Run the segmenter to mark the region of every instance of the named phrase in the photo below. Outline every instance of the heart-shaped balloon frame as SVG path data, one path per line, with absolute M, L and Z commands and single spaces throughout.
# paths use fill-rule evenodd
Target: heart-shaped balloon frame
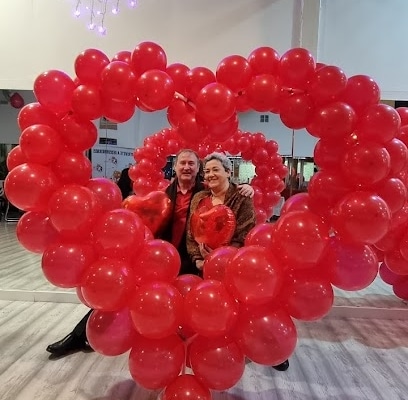
M 99 50 L 87 49 L 75 60 L 76 83 L 63 72 L 52 70 L 40 75 L 35 81 L 34 92 L 39 102 L 23 107 L 17 120 L 22 130 L 30 129 L 38 134 L 39 128 L 31 128 L 38 123 L 60 131 L 71 148 L 80 152 L 91 148 L 96 140 L 96 132 L 90 121 L 103 115 L 114 122 L 124 122 L 132 117 L 136 106 L 144 111 L 151 112 L 168 107 L 168 118 L 172 127 L 164 129 L 145 139 L 143 146 L 135 150 L 136 165 L 129 170 L 136 195 L 143 196 L 152 191 L 164 189 L 167 185 L 161 171 L 168 157 L 183 148 L 191 148 L 203 156 L 213 151 L 224 151 L 254 162 L 257 176 L 252 180 L 259 222 L 264 222 L 271 214 L 272 207 L 279 201 L 284 179 L 288 172 L 277 152 L 277 143 L 260 133 L 252 134 L 238 130 L 237 111 L 255 110 L 278 113 L 283 123 L 290 129 L 307 128 L 310 133 L 320 139 L 320 148 L 339 148 L 336 158 L 325 157 L 325 151 L 315 149 L 315 161 L 323 172 L 310 182 L 310 193 L 285 207 L 281 219 L 276 226 L 258 225 L 244 246 L 249 251 L 262 252 L 258 245 L 269 247 L 271 251 L 286 253 L 286 262 L 297 260 L 302 263 L 302 249 L 314 240 L 312 262 L 322 254 L 330 233 L 345 234 L 347 226 L 332 226 L 331 214 L 342 217 L 353 200 L 353 194 L 366 190 L 375 197 L 377 193 L 357 176 L 345 190 L 327 197 L 321 185 L 340 184 L 331 168 L 351 168 L 360 173 L 354 157 L 345 151 L 359 146 L 359 138 L 379 143 L 381 156 L 399 160 L 403 151 L 381 151 L 396 136 L 404 140 L 399 123 L 408 124 L 408 110 L 397 112 L 379 104 L 380 94 L 378 86 L 369 76 L 357 75 L 347 79 L 339 68 L 316 63 L 307 49 L 291 49 L 281 57 L 270 47 L 255 49 L 247 59 L 240 56 L 228 56 L 219 64 L 216 75 L 202 66 L 191 70 L 181 64 L 168 66 L 164 50 L 153 42 L 142 42 L 133 52 L 121 51 L 111 61 Z M 57 150 L 64 147 L 54 136 L 54 151 L 45 165 L 37 168 L 27 160 L 27 154 L 18 147 L 10 153 L 7 160 L 10 171 L 5 183 L 5 192 L 11 202 L 27 212 L 20 222 L 17 230 L 20 243 L 31 251 L 42 252 L 56 235 L 44 205 L 58 186 L 49 166 L 56 158 Z M 20 194 L 33 187 L 26 170 L 42 174 L 41 189 L 32 203 Z M 89 165 L 82 161 L 76 164 L 81 172 L 69 182 L 86 187 L 90 172 Z M 29 244 L 27 232 L 41 225 L 44 240 Z M 401 207 L 391 232 L 407 223 L 400 214 L 407 214 L 407 204 Z M 389 172 L 406 184 L 407 170 L 394 168 Z M 83 134 L 76 137 L 66 134 L 67 119 L 71 128 L 80 126 Z M 302 232 L 304 221 L 313 228 L 304 236 L 290 234 L 293 227 Z M 383 219 L 377 223 L 382 229 L 387 219 L 387 203 L 380 199 Z M 375 127 L 382 115 L 384 124 L 380 135 Z M 118 203 L 114 194 L 109 194 L 113 210 Z M 367 238 L 360 245 L 373 247 L 374 239 L 369 243 Z M 326 119 L 328 114 L 340 116 L 336 121 Z M 202 398 L 210 399 L 209 390 L 201 388 L 205 392 Z M 114 78 L 116 86 L 102 85 Z M 343 201 L 343 194 L 348 194 L 350 198 Z M 80 180 L 82 171 L 88 178 Z M 79 298 L 86 303 L 79 289 Z M 122 80 L 124 70 L 128 77 Z M 152 48 L 154 56 L 148 54 Z M 25 148 L 24 140 L 19 143 Z M 105 200 L 104 207 L 110 207 Z M 31 150 L 30 157 L 36 156 Z M 134 100 L 135 89 L 138 95 Z

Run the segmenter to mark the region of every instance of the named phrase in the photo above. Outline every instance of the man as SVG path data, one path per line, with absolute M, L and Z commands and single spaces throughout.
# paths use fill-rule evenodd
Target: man
M 181 262 L 180 274 L 194 274 L 198 275 L 199 271 L 191 260 L 186 248 L 186 225 L 190 209 L 190 203 L 194 194 L 204 189 L 200 172 L 201 163 L 197 153 L 189 149 L 183 149 L 176 155 L 174 166 L 176 177 L 166 190 L 166 192 L 172 203 L 172 211 L 170 219 L 160 238 L 168 241 L 174 245 L 179 251 Z M 92 310 L 85 315 L 85 316 L 74 329 L 71 333 L 61 340 L 48 346 L 47 351 L 57 356 L 61 356 L 82 350 L 91 349 L 86 338 L 86 323 Z M 241 195 L 252 197 L 254 192 L 250 185 L 240 185 Z

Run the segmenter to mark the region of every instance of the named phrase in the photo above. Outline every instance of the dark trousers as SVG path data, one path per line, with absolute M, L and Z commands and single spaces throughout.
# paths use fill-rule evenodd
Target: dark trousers
M 75 327 L 72 332 L 73 335 L 84 339 L 85 341 L 86 339 L 86 325 L 89 318 L 93 310 L 91 309 L 80 321 Z

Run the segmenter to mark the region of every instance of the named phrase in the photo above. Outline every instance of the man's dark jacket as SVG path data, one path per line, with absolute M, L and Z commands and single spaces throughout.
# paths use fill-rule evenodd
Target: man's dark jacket
M 177 249 L 180 255 L 181 260 L 181 264 L 180 275 L 185 274 L 192 274 L 199 275 L 200 271 L 198 270 L 187 252 L 186 243 L 186 236 L 187 226 L 185 226 L 182 238 L 179 245 Z M 171 242 L 172 236 L 172 230 L 174 219 L 174 215 L 176 200 L 177 193 L 178 179 L 176 178 L 168 187 L 165 191 L 171 201 L 172 207 L 171 212 L 171 216 L 168 223 L 160 235 L 161 239 Z M 191 200 L 194 195 L 198 192 L 205 189 L 204 184 L 200 181 L 199 176 L 197 176 L 187 213 L 186 220 L 186 225 L 189 216 Z

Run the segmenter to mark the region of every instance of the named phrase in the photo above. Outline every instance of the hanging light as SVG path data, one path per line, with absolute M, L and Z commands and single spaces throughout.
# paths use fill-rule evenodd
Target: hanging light
M 96 32 L 102 35 L 106 35 L 107 31 L 105 24 L 105 19 L 109 14 L 118 15 L 120 12 L 124 2 L 128 8 L 134 8 L 138 5 L 136 0 L 76 0 L 76 4 L 73 13 L 76 18 L 84 17 L 86 20 L 86 25 L 88 29 Z

